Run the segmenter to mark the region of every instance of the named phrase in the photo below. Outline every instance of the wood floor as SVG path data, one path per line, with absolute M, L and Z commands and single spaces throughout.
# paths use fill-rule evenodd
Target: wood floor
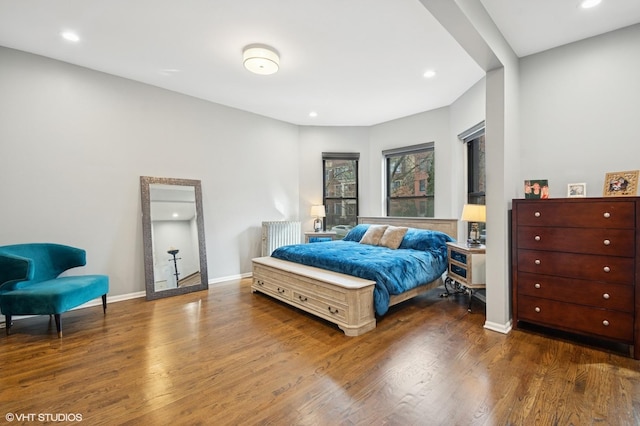
M 105 317 L 100 306 L 63 314 L 64 338 L 56 339 L 55 324 L 44 316 L 16 321 L 11 336 L 0 335 L 0 420 L 7 414 L 81 414 L 82 424 L 203 425 L 590 425 L 640 425 L 640 362 L 616 353 L 518 330 L 505 335 L 483 329 L 483 305 L 475 299 L 469 314 L 465 296 L 440 299 L 438 289 L 392 308 L 375 330 L 359 337 L 347 337 L 336 327 L 262 295 L 251 293 L 249 279 L 212 287 L 209 291 L 146 302 L 140 299 L 110 304 Z M 34 421 L 16 421 L 11 424 L 42 424 Z

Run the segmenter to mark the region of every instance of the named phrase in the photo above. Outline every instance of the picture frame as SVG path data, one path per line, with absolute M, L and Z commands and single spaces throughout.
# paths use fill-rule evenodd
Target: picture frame
M 637 196 L 638 180 L 640 172 L 639 170 L 633 170 L 631 171 L 607 172 L 605 175 L 603 191 L 603 196 L 606 197 L 612 196 L 616 197 L 625 196 Z
M 526 199 L 545 199 L 549 198 L 549 187 L 547 179 L 526 179 L 524 182 L 524 195 Z
M 567 197 L 570 198 L 577 198 L 586 197 L 587 192 L 586 187 L 586 183 L 569 183 L 567 187 Z

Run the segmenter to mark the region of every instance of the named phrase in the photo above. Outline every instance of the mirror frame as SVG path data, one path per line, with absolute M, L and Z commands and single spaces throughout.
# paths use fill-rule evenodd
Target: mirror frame
M 140 181 L 142 208 L 142 222 L 145 278 L 146 292 L 146 300 L 152 300 L 209 289 L 208 280 L 207 262 L 202 201 L 201 181 L 199 180 L 168 178 L 141 176 Z M 151 210 L 150 189 L 150 184 L 158 184 L 184 186 L 190 186 L 194 187 L 195 193 L 195 204 L 197 216 L 196 221 L 198 238 L 201 284 L 156 291 L 155 286 L 153 254 Z

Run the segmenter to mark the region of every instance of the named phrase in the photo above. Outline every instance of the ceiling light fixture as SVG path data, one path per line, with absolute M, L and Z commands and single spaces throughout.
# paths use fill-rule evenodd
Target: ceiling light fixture
M 426 78 L 431 78 L 435 76 L 436 74 L 437 73 L 433 70 L 428 70 L 424 72 L 423 76 Z
M 243 53 L 243 63 L 246 69 L 256 74 L 265 75 L 269 75 L 278 71 L 279 67 L 279 57 L 277 52 L 271 47 L 264 45 L 249 45 L 244 48 Z
M 601 3 L 601 0 L 583 0 L 581 3 L 581 7 L 585 9 L 591 8 L 596 6 Z
M 314 118 L 318 116 L 317 112 L 313 111 L 312 110 L 309 114 L 309 117 Z
M 81 39 L 79 37 L 76 33 L 69 31 L 65 31 L 61 33 L 61 35 L 65 40 L 73 42 L 77 42 Z

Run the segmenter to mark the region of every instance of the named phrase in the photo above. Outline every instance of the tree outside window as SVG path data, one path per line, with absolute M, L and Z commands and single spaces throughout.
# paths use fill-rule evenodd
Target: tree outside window
M 325 230 L 336 231 L 338 239 L 343 238 L 349 230 L 357 224 L 358 208 L 358 167 L 359 153 L 323 153 L 323 183 L 324 189 L 323 200 L 327 214 L 324 222 Z
M 434 217 L 434 185 L 435 181 L 434 144 L 429 143 L 410 147 L 391 150 L 383 152 L 386 163 L 387 193 L 387 215 L 405 217 Z

